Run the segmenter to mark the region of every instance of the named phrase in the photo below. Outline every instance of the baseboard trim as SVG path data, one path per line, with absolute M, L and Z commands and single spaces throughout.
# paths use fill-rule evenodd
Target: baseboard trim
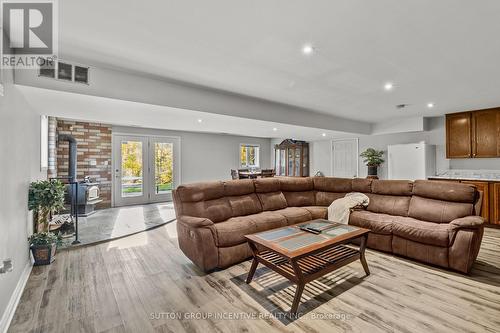
M 16 309 L 18 305 L 23 292 L 30 275 L 33 266 L 31 262 L 28 262 L 23 271 L 21 275 L 18 283 L 13 293 L 5 311 L 2 316 L 0 323 L 0 333 L 6 333 L 9 327 L 14 315 Z

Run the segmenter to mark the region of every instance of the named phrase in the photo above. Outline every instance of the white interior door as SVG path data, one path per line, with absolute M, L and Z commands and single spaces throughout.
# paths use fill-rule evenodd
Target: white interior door
M 340 140 L 334 140 L 332 143 L 332 173 L 334 177 L 351 178 L 358 176 L 358 139 L 344 139 Z
M 114 205 L 119 206 L 150 203 L 172 200 L 172 189 L 179 183 L 180 177 L 179 163 L 180 143 L 178 138 L 168 138 L 143 136 L 113 135 L 113 151 L 114 179 L 113 183 Z

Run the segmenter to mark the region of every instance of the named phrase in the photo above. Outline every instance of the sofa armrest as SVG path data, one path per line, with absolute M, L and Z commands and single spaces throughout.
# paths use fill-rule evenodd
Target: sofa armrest
M 482 227 L 484 223 L 484 219 L 482 217 L 478 216 L 465 216 L 467 217 L 458 218 L 450 222 L 450 224 L 457 228 L 477 228 Z
M 178 220 L 178 222 L 182 223 L 190 227 L 195 228 L 208 226 L 213 225 L 213 223 L 210 219 L 197 217 L 189 216 L 183 215 L 185 216 L 181 216 Z

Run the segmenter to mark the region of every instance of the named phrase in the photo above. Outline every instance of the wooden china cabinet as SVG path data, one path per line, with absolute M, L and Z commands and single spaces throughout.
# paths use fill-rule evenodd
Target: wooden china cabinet
M 289 139 L 287 139 L 275 146 L 275 170 L 277 176 L 282 176 L 305 177 L 309 176 L 309 147 L 308 142 Z

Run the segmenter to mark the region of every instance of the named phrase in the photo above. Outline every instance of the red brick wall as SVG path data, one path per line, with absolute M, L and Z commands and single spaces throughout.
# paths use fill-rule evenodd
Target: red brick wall
M 89 176 L 100 184 L 102 202 L 96 206 L 99 208 L 106 208 L 111 207 L 111 194 L 112 168 L 111 161 L 112 157 L 111 148 L 111 126 L 98 123 L 90 123 L 61 120 L 57 120 L 57 130 L 58 134 L 69 134 L 75 137 L 77 141 L 77 177 L 78 181 L 83 180 L 84 176 Z M 57 147 L 57 173 L 58 177 L 64 177 L 68 176 L 68 161 L 69 147 L 67 142 L 59 141 Z

